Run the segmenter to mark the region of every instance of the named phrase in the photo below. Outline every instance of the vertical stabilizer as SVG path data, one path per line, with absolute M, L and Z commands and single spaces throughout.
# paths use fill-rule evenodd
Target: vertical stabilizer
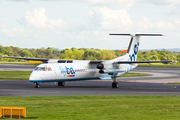
M 127 53 L 124 57 L 124 59 L 125 57 L 127 61 L 136 61 L 137 60 L 138 50 L 140 43 L 140 36 L 162 36 L 162 34 L 141 34 L 137 33 L 139 34 L 109 34 L 112 35 L 127 35 L 131 36 L 130 42 L 127 50 Z M 121 58 L 122 58 L 122 57 L 118 57 Z
M 135 34 L 135 36 L 131 35 L 131 38 L 127 52 L 128 55 L 129 53 L 129 61 L 136 61 L 137 60 L 138 50 L 139 45 L 140 41 L 140 36 L 136 36 Z

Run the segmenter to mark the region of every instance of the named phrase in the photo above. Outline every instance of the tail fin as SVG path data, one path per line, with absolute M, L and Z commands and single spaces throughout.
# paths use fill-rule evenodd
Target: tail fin
M 139 45 L 140 41 L 140 36 L 164 36 L 161 34 L 141 34 L 137 33 L 135 34 L 108 34 L 111 35 L 127 35 L 131 36 L 131 37 L 128 49 L 127 48 L 127 53 L 126 57 L 128 54 L 128 61 L 136 61 L 137 60 L 138 50 Z

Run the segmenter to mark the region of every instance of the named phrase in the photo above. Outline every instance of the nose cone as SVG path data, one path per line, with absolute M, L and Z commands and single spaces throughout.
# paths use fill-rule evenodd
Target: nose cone
M 29 81 L 38 80 L 40 80 L 40 78 L 37 72 L 35 71 L 33 71 L 30 76 L 29 79 Z

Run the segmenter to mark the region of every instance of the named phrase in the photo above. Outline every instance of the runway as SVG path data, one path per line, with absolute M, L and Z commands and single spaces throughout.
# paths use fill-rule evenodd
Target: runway
M 33 71 L 37 65 L 23 65 L 9 64 L 0 64 L 0 71 Z
M 140 77 L 136 77 L 124 78 L 125 77 L 118 78 L 119 82 L 119 86 L 120 85 L 118 89 L 111 88 L 111 86 L 112 80 L 104 81 L 97 80 L 89 81 L 65 82 L 67 84 L 63 87 L 59 87 L 57 84 L 53 83 L 41 83 L 41 88 L 34 88 L 34 84 L 29 82 L 30 81 L 22 80 L 12 80 L 0 81 L 0 96 L 59 96 L 80 95 L 180 95 L 180 85 L 176 85 L 166 84 L 168 82 L 179 81 L 180 83 L 180 69 L 178 68 L 150 68 L 139 67 L 132 71 L 133 72 L 138 72 L 149 73 L 153 76 Z M 34 67 L 32 68 L 27 68 L 23 65 L 23 69 L 34 69 Z M 18 69 L 21 69 L 21 66 L 19 66 Z M 8 69 L 12 69 L 14 68 L 10 68 Z M 1 64 L 0 67 L 1 69 Z

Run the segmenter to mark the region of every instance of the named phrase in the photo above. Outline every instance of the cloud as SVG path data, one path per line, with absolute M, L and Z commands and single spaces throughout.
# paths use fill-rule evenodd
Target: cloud
M 175 31 L 173 30 L 179 31 L 180 23 L 180 21 L 178 19 L 174 19 L 172 22 L 158 21 L 153 22 L 149 19 L 147 17 L 143 17 L 142 20 L 138 21 L 134 26 L 134 29 L 137 28 L 137 30 L 142 31 L 149 31 L 158 32 L 158 31 L 162 32 L 166 32 Z
M 19 20 L 18 21 L 18 22 L 26 25 L 30 27 L 33 27 L 41 29 L 61 29 L 65 27 L 66 23 L 67 22 L 64 22 L 61 18 L 57 19 L 47 19 L 47 16 L 45 14 L 46 12 L 44 8 L 43 7 L 38 9 L 37 8 L 32 12 L 30 11 L 26 12 L 23 17 Z
M 123 0 L 112 0 L 114 1 L 106 0 L 66 0 L 68 1 L 81 2 L 91 3 L 96 4 L 123 4 L 132 3 L 134 1 L 136 0 L 125 0 L 127 1 Z M 38 0 L 41 1 L 65 1 L 63 0 Z
M 10 29 L 4 28 L 0 30 L 0 32 L 7 36 L 12 37 L 17 37 L 28 36 L 28 33 L 24 30 L 21 28 L 17 29 L 17 28 Z
M 5 28 L 7 26 L 4 24 L 0 24 L 0 28 Z
M 10 0 L 8 1 L 19 2 L 26 2 L 30 0 Z
M 113 4 L 125 6 L 130 6 L 135 3 L 140 2 L 147 3 L 151 3 L 157 5 L 163 5 L 176 4 L 180 4 L 180 0 L 111 0 L 113 1 L 107 0 L 66 0 L 66 1 L 81 2 L 96 4 L 103 5 L 108 5 Z M 8 1 L 19 2 L 27 2 L 31 0 L 10 0 Z M 41 1 L 53 1 L 51 2 L 56 1 L 65 1 L 63 0 L 38 0 Z
M 88 11 L 88 20 L 90 21 L 82 24 L 79 24 L 77 25 L 75 30 L 79 30 L 79 32 L 86 31 L 93 31 L 97 30 L 102 31 L 120 31 L 127 32 L 131 31 L 139 32 L 137 31 L 143 32 L 141 31 L 148 32 L 161 32 L 166 31 L 171 32 L 169 31 L 179 30 L 180 25 L 180 21 L 177 19 L 175 19 L 171 21 L 162 20 L 156 21 L 152 20 L 145 16 L 143 17 L 138 21 L 133 21 L 128 13 L 126 9 L 118 9 L 114 10 L 106 7 L 96 7 Z
M 106 0 L 72 0 L 70 1 L 81 2 L 87 2 L 95 4 L 121 4 L 125 5 L 126 4 L 130 4 L 134 1 L 132 0 L 125 0 L 127 1 L 123 0 L 112 0 L 114 1 Z
M 106 7 L 97 7 L 89 11 L 88 16 L 89 14 L 89 18 L 91 25 L 90 23 L 91 28 L 93 26 L 96 30 L 97 28 L 99 29 L 108 30 L 112 30 L 116 29 L 117 30 L 122 29 L 126 29 L 128 26 L 128 28 L 132 26 L 133 24 L 132 20 L 131 20 L 129 15 L 125 9 L 117 10 L 113 10 Z
M 137 0 L 138 2 L 151 3 L 157 5 L 171 5 L 180 4 L 180 0 Z
M 6 25 L 4 24 L 0 24 L 0 34 L 3 34 L 9 37 L 17 37 L 28 36 L 27 30 L 26 32 L 24 29 L 20 28 L 14 28 L 8 29 Z

